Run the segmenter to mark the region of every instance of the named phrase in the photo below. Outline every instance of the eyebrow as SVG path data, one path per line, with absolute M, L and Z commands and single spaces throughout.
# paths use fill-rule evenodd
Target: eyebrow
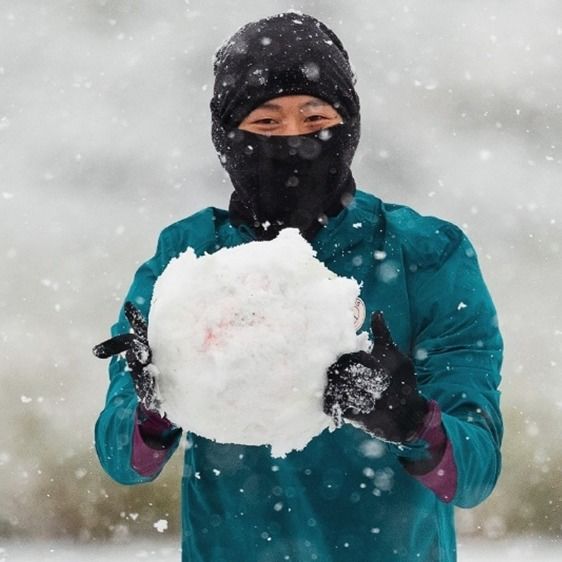
M 298 109 L 304 109 L 309 107 L 330 106 L 329 103 L 319 99 L 313 99 L 315 100 L 310 100 L 300 105 Z M 282 106 L 273 102 L 265 102 L 255 109 L 272 109 L 278 111 L 282 109 Z
M 300 106 L 300 110 L 301 109 L 308 107 L 330 106 L 330 104 L 329 103 L 319 99 L 316 99 L 308 101 Z

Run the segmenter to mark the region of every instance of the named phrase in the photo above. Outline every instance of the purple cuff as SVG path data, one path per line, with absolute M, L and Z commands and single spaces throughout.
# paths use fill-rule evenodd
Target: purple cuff
M 138 409 L 135 415 L 132 448 L 132 454 L 131 463 L 134 470 L 142 476 L 147 477 L 152 476 L 161 470 L 166 461 L 168 449 L 154 449 L 148 445 L 143 437 L 148 438 L 152 437 L 156 438 L 173 425 L 167 418 L 162 418 L 157 412 L 144 411 L 142 416 L 146 418 L 140 422 Z
M 441 419 L 441 411 L 436 401 L 431 400 L 429 404 L 429 410 L 424 420 L 424 424 L 417 437 L 427 443 L 430 456 L 436 463 L 429 471 L 422 474 L 416 473 L 416 462 L 406 465 L 406 470 L 420 483 L 431 490 L 443 501 L 448 503 L 452 500 L 456 492 L 457 482 L 457 470 L 455 465 L 451 443 L 446 434 Z

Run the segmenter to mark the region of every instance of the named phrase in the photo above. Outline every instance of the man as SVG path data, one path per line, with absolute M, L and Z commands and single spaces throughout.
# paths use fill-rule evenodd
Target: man
M 316 437 L 304 450 L 273 461 L 267 448 L 217 444 L 193 434 L 186 453 L 182 493 L 183 561 L 343 561 L 456 560 L 453 506 L 473 507 L 490 495 L 499 474 L 502 430 L 498 389 L 502 347 L 495 311 L 480 273 L 474 250 L 459 228 L 433 217 L 423 217 L 405 206 L 384 204 L 376 197 L 357 190 L 350 167 L 359 138 L 359 103 L 346 51 L 333 32 L 311 16 L 287 13 L 245 25 L 219 49 L 214 63 L 215 87 L 211 104 L 213 141 L 234 188 L 228 211 L 208 208 L 163 230 L 155 256 L 138 270 L 111 339 L 94 348 L 98 357 L 112 356 L 108 397 L 96 427 L 96 446 L 102 466 L 116 480 L 129 485 L 154 480 L 177 446 L 180 430 L 158 412 L 146 324 L 154 282 L 171 259 L 192 246 L 198 255 L 255 240 L 270 240 L 286 227 L 296 227 L 313 245 L 319 259 L 336 274 L 357 278 L 362 288 L 357 313 L 371 329 L 374 342 L 372 351 L 346 354 L 328 369 L 324 408 L 340 428 Z M 382 379 L 387 388 L 381 393 L 374 392 Z

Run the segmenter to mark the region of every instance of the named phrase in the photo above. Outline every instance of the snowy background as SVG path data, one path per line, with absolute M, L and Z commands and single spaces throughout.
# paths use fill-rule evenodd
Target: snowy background
M 435 214 L 461 225 L 476 245 L 487 280 L 498 307 L 506 345 L 503 398 L 506 427 L 503 475 L 494 495 L 478 509 L 458 512 L 460 540 L 486 540 L 524 555 L 521 539 L 558 549 L 562 533 L 562 440 L 559 427 L 562 410 L 562 305 L 560 296 L 562 227 L 562 4 L 557 0 L 406 0 L 289 2 L 266 0 L 0 0 L 0 334 L 2 431 L 0 445 L 0 559 L 14 560 L 6 546 L 22 540 L 46 554 L 45 540 L 126 542 L 141 532 L 145 537 L 178 536 L 179 454 L 154 485 L 130 488 L 118 486 L 102 474 L 92 448 L 92 429 L 106 392 L 106 365 L 91 355 L 90 347 L 106 337 L 136 266 L 152 255 L 158 233 L 166 225 L 207 205 L 226 206 L 230 189 L 211 145 L 208 103 L 212 86 L 211 59 L 215 47 L 245 21 L 294 7 L 322 18 L 342 37 L 356 70 L 363 111 L 363 135 L 353 170 L 360 186 L 384 199 L 409 204 L 425 214 Z

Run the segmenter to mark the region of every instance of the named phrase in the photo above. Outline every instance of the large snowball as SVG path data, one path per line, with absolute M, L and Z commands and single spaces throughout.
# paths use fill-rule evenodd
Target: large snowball
M 357 335 L 354 323 L 354 306 L 359 294 L 359 286 L 355 280 L 336 276 L 314 257 L 313 248 L 293 229 L 286 229 L 272 242 L 253 242 L 197 258 L 191 249 L 172 261 L 156 282 L 149 319 L 149 339 L 153 352 L 153 361 L 159 372 L 158 383 L 163 407 L 170 419 L 185 429 L 219 442 L 252 445 L 271 445 L 273 456 L 283 456 L 292 450 L 300 450 L 314 437 L 330 426 L 330 418 L 322 412 L 322 400 L 327 368 L 343 353 L 365 349 L 368 343 L 367 334 Z

